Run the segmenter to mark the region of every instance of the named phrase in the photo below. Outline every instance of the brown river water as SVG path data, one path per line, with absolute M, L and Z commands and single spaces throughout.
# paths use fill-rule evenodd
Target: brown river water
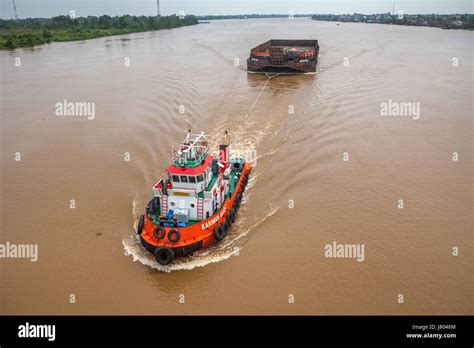
M 308 19 L 224 20 L 183 28 L 64 43 L 1 52 L 1 243 L 38 244 L 38 260 L 6 258 L 0 259 L 0 313 L 5 314 L 473 314 L 472 251 L 472 64 L 473 32 L 428 28 L 312 21 Z M 256 151 L 257 160 L 245 198 L 230 234 L 219 245 L 163 268 L 138 242 L 135 231 L 137 220 L 152 195 L 151 188 L 170 162 L 171 147 L 182 141 L 188 128 L 208 133 L 214 147 L 225 129 L 229 131 L 234 151 Z M 267 77 L 246 73 L 246 59 L 251 48 L 271 38 L 318 39 L 321 49 L 317 75 Z M 64 101 L 95 103 L 95 117 L 56 116 L 56 104 Z M 364 246 L 364 258 L 326 258 L 326 245 L 334 243 Z M 381 116 L 381 103 L 417 103 L 420 112 L 409 116 Z

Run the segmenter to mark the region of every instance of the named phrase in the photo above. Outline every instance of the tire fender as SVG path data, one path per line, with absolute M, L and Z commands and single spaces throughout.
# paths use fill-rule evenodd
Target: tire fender
M 162 226 L 158 226 L 154 229 L 153 233 L 154 237 L 158 240 L 161 240 L 165 235 L 165 231 L 163 227 Z
M 137 228 L 137 234 L 141 235 L 141 234 L 143 230 L 145 221 L 144 222 L 145 216 L 143 215 L 141 215 L 140 218 Z
M 213 235 L 216 240 L 219 241 L 224 237 L 224 234 L 221 226 L 219 225 L 217 226 L 215 226 L 213 230 Z
M 164 246 L 155 249 L 155 258 L 158 263 L 162 265 L 168 265 L 173 260 L 175 256 L 175 252 L 171 248 Z
M 175 243 L 180 239 L 180 232 L 178 230 L 174 229 L 173 229 L 168 232 L 168 238 L 170 242 Z

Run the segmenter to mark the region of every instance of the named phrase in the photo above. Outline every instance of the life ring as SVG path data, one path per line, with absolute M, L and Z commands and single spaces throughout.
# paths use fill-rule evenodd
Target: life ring
M 174 251 L 171 248 L 164 246 L 155 249 L 155 258 L 159 264 L 164 265 L 168 265 L 173 259 L 175 255 Z
M 168 232 L 168 239 L 173 243 L 177 242 L 180 238 L 180 232 L 177 230 L 173 229 Z
M 158 240 L 161 240 L 165 235 L 165 231 L 163 227 L 162 226 L 158 226 L 154 229 L 153 233 L 154 237 Z
M 141 215 L 140 218 L 137 228 L 137 232 L 140 236 L 142 232 L 144 227 L 144 217 L 145 219 L 144 215 Z
M 224 237 L 224 233 L 222 227 L 218 225 L 219 226 L 215 226 L 213 230 L 213 235 L 216 240 L 219 241 Z

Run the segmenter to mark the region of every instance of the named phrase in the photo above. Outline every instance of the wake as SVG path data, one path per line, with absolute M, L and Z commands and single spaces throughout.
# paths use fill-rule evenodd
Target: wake
M 161 265 L 157 263 L 153 255 L 146 250 L 142 245 L 136 232 L 132 235 L 126 237 L 122 240 L 125 256 L 131 256 L 134 262 L 138 262 L 155 270 L 169 273 L 173 271 L 187 270 L 191 270 L 211 264 L 218 263 L 238 255 L 243 246 L 239 244 L 239 240 L 254 230 L 275 214 L 280 208 L 276 206 L 270 206 L 269 212 L 262 218 L 248 228 L 244 227 L 247 220 L 244 216 L 238 216 L 237 221 L 233 224 L 228 236 L 219 243 L 213 246 L 194 253 L 189 256 L 175 259 L 170 265 Z M 247 190 L 242 201 L 242 206 L 247 200 Z M 135 220 L 135 231 L 138 219 Z

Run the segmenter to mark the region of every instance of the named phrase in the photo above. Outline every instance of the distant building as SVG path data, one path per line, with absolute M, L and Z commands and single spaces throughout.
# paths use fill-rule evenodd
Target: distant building
M 384 13 L 367 15 L 355 13 L 351 14 L 336 15 L 332 14 L 328 15 L 315 15 L 311 18 L 315 20 L 351 22 L 366 23 L 372 23 L 395 24 L 399 25 L 422 26 L 435 27 L 449 29 L 461 29 L 474 30 L 474 15 L 470 14 L 460 15 L 441 15 L 437 14 L 423 15 L 419 14 L 415 15 L 406 15 L 402 18 L 388 13 Z

